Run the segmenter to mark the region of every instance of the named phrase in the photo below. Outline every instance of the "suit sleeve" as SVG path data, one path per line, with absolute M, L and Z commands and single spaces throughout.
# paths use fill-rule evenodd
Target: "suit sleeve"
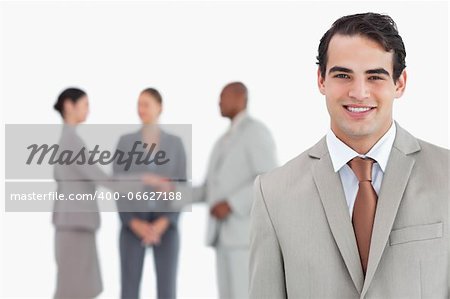
M 85 160 L 84 163 L 75 163 L 71 166 L 74 167 L 78 173 L 84 180 L 91 181 L 109 188 L 111 187 L 111 177 L 107 174 L 98 166 L 92 163 L 87 163 Z M 87 147 L 82 140 L 77 134 L 73 133 L 69 133 L 65 138 L 64 145 L 64 149 L 66 149 L 78 151 Z
M 232 212 L 244 217 L 248 217 L 252 203 L 252 194 L 254 178 L 259 175 L 268 171 L 276 167 L 277 166 L 275 145 L 272 137 L 268 129 L 261 124 L 257 124 L 248 132 L 247 147 L 247 154 L 249 161 L 252 175 L 251 179 L 236 190 L 228 197 L 228 202 L 231 207 Z
M 73 164 L 79 174 L 84 180 L 91 181 L 97 184 L 114 191 L 123 193 L 128 191 L 137 192 L 142 190 L 143 185 L 140 180 L 140 176 L 135 174 L 128 174 L 117 164 L 117 160 L 114 160 L 113 169 L 114 176 L 111 176 L 105 172 L 98 166 L 96 164 L 86 163 L 79 164 L 75 163 Z M 87 147 L 78 136 L 74 136 L 71 140 L 72 148 L 79 149 Z M 117 148 L 120 149 L 123 142 L 121 139 Z
M 176 149 L 177 147 L 176 156 L 177 160 L 172 177 L 174 179 L 187 180 L 187 162 L 186 153 L 181 139 L 177 138 L 177 142 Z M 178 222 L 179 216 L 179 212 L 162 212 L 161 215 L 167 216 L 172 226 L 176 226 Z M 177 184 L 187 184 L 187 182 L 181 182 Z
M 192 202 L 195 203 L 204 202 L 206 199 L 206 191 L 207 185 L 206 180 L 202 185 L 195 187 L 192 188 Z
M 125 199 L 120 198 L 117 202 L 117 207 L 119 212 L 119 216 L 121 221 L 123 225 L 128 226 L 130 222 L 135 216 L 133 212 L 120 212 L 127 209 L 125 205 L 126 203 Z M 125 171 L 123 169 L 117 162 L 118 161 L 114 161 L 113 168 L 113 170 L 114 176 L 118 177 L 122 175 Z M 121 150 L 124 151 L 125 149 L 125 141 L 124 137 L 121 137 L 119 141 L 117 146 L 117 150 Z
M 287 298 L 284 274 L 283 258 L 275 230 L 267 208 L 261 186 L 260 177 L 258 176 L 255 181 L 254 188 L 254 201 L 251 213 L 250 240 L 249 289 L 249 297 L 257 299 L 264 298 Z

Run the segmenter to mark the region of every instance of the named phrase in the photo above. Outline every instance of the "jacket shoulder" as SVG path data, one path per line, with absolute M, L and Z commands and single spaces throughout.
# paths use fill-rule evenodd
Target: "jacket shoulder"
M 119 139 L 118 143 L 119 145 L 128 144 L 131 142 L 139 141 L 141 139 L 139 134 L 136 132 L 132 133 L 125 134 L 120 136 Z
M 447 149 L 428 142 L 420 139 L 417 139 L 421 148 L 424 153 L 428 153 L 433 154 L 437 156 L 448 157 L 450 151 Z
M 255 141 L 262 141 L 265 143 L 269 142 L 270 146 L 274 146 L 274 140 L 272 135 L 268 127 L 261 121 L 255 119 L 249 116 L 244 123 L 239 128 L 240 132 L 240 136 L 250 144 L 254 145 Z
M 289 187 L 292 184 L 301 183 L 303 179 L 308 179 L 312 178 L 311 168 L 314 158 L 309 155 L 310 149 L 308 149 L 289 161 L 283 165 L 272 170 L 260 176 L 260 180 L 262 188 L 270 186 L 282 190 Z
M 180 137 L 174 134 L 163 131 L 162 132 L 162 133 L 164 137 L 167 142 L 168 143 L 172 145 L 177 144 L 183 143 Z
M 449 155 L 450 151 L 447 149 L 430 143 L 419 139 L 417 139 L 421 149 L 416 154 L 416 161 L 421 162 L 427 165 L 432 169 L 439 170 L 439 171 L 448 172 L 449 162 Z
M 261 121 L 252 117 L 248 117 L 246 121 L 246 127 L 247 129 L 254 130 L 269 131 L 268 127 Z

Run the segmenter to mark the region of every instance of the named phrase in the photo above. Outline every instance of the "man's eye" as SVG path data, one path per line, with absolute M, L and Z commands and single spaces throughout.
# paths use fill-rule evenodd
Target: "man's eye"
M 346 79 L 351 78 L 346 74 L 338 74 L 333 77 L 337 78 Z
M 369 80 L 383 80 L 385 79 L 379 76 L 371 76 L 370 75 Z

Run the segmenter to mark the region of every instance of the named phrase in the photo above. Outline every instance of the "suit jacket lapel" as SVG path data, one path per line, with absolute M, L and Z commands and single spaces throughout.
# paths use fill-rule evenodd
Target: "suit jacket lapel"
M 309 154 L 311 157 L 317 159 L 313 165 L 313 175 L 315 183 L 318 189 L 319 193 L 331 231 L 347 268 L 357 290 L 361 293 L 364 279 L 358 251 L 350 216 L 339 174 L 333 171 L 332 162 L 326 144 L 325 137 L 317 145 L 312 148 Z
M 232 153 L 235 146 L 239 143 L 239 139 L 241 138 L 243 130 L 245 130 L 245 126 L 250 122 L 250 118 L 248 117 L 244 118 L 232 132 L 225 133 L 218 141 L 218 145 L 216 143 L 214 159 L 215 166 L 214 170 L 216 171 L 220 170 L 223 165 L 225 161 L 231 157 L 230 153 Z M 225 135 L 230 134 L 227 136 Z M 223 139 L 226 138 L 226 140 Z
M 410 176 L 415 160 L 414 158 L 407 155 L 419 151 L 420 147 L 416 139 L 403 129 L 396 123 L 397 129 L 396 138 L 393 145 L 383 178 L 378 200 L 372 235 L 367 271 L 361 296 L 363 299 L 369 287 L 380 261 L 388 240 L 402 197 Z

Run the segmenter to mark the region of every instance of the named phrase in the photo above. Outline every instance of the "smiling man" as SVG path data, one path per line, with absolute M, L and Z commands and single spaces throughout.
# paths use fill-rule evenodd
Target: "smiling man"
M 401 97 L 406 87 L 405 48 L 394 22 L 389 16 L 371 13 L 346 16 L 338 19 L 320 40 L 318 58 L 318 88 L 325 97 L 330 119 L 330 130 L 326 136 L 311 148 L 283 166 L 257 178 L 255 182 L 255 201 L 252 209 L 250 275 L 250 298 L 449 298 L 448 272 L 448 204 L 449 198 L 448 151 L 415 138 L 393 121 L 393 106 L 395 99 Z

